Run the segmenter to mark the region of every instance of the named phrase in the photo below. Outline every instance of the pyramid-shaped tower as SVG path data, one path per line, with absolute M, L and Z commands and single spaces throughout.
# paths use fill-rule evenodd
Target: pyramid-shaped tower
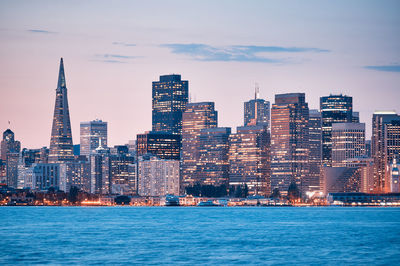
M 61 163 L 71 161 L 73 160 L 73 146 L 71 128 L 68 103 L 67 92 L 64 70 L 63 60 L 61 57 L 60 65 L 57 89 L 56 90 L 56 97 L 53 121 L 51 137 L 50 143 L 49 162 L 54 163 Z

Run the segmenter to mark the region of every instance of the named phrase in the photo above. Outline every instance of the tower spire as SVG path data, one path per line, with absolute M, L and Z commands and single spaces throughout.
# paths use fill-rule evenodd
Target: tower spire
M 255 83 L 255 99 L 258 99 L 259 97 L 259 87 L 258 83 Z
M 73 160 L 73 146 L 71 128 L 67 95 L 67 90 L 66 86 L 63 61 L 61 57 L 60 64 L 58 82 L 56 93 L 56 98 L 54 111 L 53 122 L 50 144 L 49 162 L 61 163 Z
M 66 88 L 65 76 L 64 69 L 63 58 L 61 58 L 60 61 L 59 74 L 58 78 L 58 82 L 57 89 L 64 88 Z

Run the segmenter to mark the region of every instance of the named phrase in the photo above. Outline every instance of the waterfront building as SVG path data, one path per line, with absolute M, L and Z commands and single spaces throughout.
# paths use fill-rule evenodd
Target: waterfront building
M 60 165 L 53 163 L 35 163 L 27 169 L 24 182 L 24 187 L 29 188 L 35 191 L 46 191 L 50 188 L 59 189 L 60 183 Z
M 135 195 L 137 190 L 136 169 L 135 161 L 135 157 L 131 156 L 130 157 L 127 153 L 125 154 L 112 155 L 106 158 L 105 163 L 109 164 L 110 186 L 110 194 L 131 195 Z
M 181 135 L 174 134 L 165 132 L 159 132 L 149 131 L 142 134 L 137 134 L 137 156 L 142 156 L 146 154 L 152 154 L 162 159 L 178 160 L 180 159 L 181 139 Z
M 393 111 L 381 111 L 373 113 L 372 124 L 372 156 L 374 159 L 374 180 L 375 192 L 385 193 L 390 191 L 390 183 L 387 179 L 388 173 L 388 167 L 395 157 L 400 155 L 400 116 Z
M 305 93 L 289 93 L 287 94 L 279 94 L 275 96 L 275 102 L 272 107 L 271 112 L 271 182 L 272 190 L 276 188 L 284 195 L 287 193 L 288 189 L 291 184 L 296 184 L 301 193 L 307 192 L 309 184 L 306 183 L 309 172 L 309 167 L 308 163 L 309 159 L 309 113 L 308 104 L 305 100 Z
M 371 193 L 374 191 L 374 169 L 373 158 L 367 157 L 359 157 L 357 158 L 350 158 L 345 160 L 343 164 L 347 167 L 358 168 L 360 169 L 361 181 L 361 185 L 360 192 Z
M 174 134 L 181 134 L 182 124 L 182 115 L 188 102 L 188 80 L 181 80 L 181 75 L 173 74 L 160 76 L 159 81 L 152 81 L 152 131 L 161 131 Z
M 197 165 L 199 160 L 200 142 L 200 134 L 202 129 L 214 128 L 217 127 L 217 120 L 218 114 L 214 107 L 214 102 L 201 102 L 197 103 L 188 103 L 186 109 L 182 116 L 182 136 L 181 171 L 181 179 L 182 191 L 184 193 L 185 187 L 192 186 L 197 183 L 196 173 Z
M 320 190 L 320 182 L 322 162 L 322 118 L 321 113 L 317 110 L 309 110 L 309 119 L 308 123 L 309 131 L 309 175 L 305 177 L 303 183 L 307 191 L 316 191 Z
M 236 188 L 241 187 L 247 187 L 249 195 L 269 196 L 271 192 L 270 175 L 270 152 L 270 136 L 266 127 L 260 125 L 258 126 L 254 126 L 238 127 L 236 133 L 231 135 L 229 139 L 229 185 Z
M 352 116 L 353 112 L 352 108 L 352 97 L 340 94 L 341 95 L 335 95 L 325 96 L 320 98 L 320 109 L 322 116 L 323 152 L 323 164 L 327 166 L 331 166 L 332 162 L 332 139 L 332 123 L 351 123 L 353 120 Z
M 62 163 L 74 160 L 73 150 L 73 146 L 69 111 L 67 95 L 67 90 L 64 69 L 63 60 L 61 57 L 60 65 L 57 89 L 56 90 L 56 98 L 54 112 L 53 121 L 50 144 L 49 162 L 54 163 Z
M 175 195 L 179 195 L 179 160 L 164 160 L 152 155 L 144 155 L 139 158 L 138 165 L 138 194 L 141 196 L 164 196 L 170 194 Z
M 82 122 L 80 124 L 80 155 L 88 156 L 95 151 L 95 150 L 99 145 L 99 139 L 101 139 L 101 143 L 105 149 L 107 146 L 107 122 L 100 120 L 92 120 L 94 121 Z
M 350 158 L 357 158 L 365 156 L 365 123 L 333 123 L 332 126 L 332 167 L 346 167 L 346 160 Z
M 219 128 L 213 128 L 203 129 L 200 131 L 199 144 L 199 159 L 196 168 L 196 177 L 198 184 L 204 185 L 225 186 L 226 190 L 228 189 L 229 181 L 229 137 L 231 133 L 231 128 L 223 127 L 224 128 L 217 127 Z
M 397 162 L 396 158 L 394 158 L 392 164 L 390 165 L 390 169 L 389 173 L 390 177 L 390 192 L 393 193 L 399 193 L 400 191 L 400 173 L 399 168 L 400 170 L 400 166 Z
M 60 180 L 59 189 L 66 192 L 70 191 L 71 187 L 75 187 L 81 190 L 86 192 L 90 192 L 90 162 L 87 156 L 79 156 L 73 161 L 65 163 L 60 164 Z
M 269 128 L 270 120 L 270 102 L 262 99 L 259 99 L 259 90 L 257 86 L 255 90 L 255 95 L 254 99 L 250 100 L 251 101 L 244 102 L 244 126 L 257 125 L 262 125 L 268 128 Z
M 361 168 L 357 167 L 331 167 L 323 166 L 323 191 L 326 196 L 330 193 L 349 192 L 361 192 L 362 188 L 362 181 Z

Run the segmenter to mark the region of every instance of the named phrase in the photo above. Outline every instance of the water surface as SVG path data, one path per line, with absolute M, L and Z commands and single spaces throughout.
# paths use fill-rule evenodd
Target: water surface
M 248 207 L 227 208 L 217 207 L 34 207 L 0 207 L 0 265 L 23 264 L 167 264 L 310 264 L 318 265 L 323 264 L 400 264 L 400 208 L 354 208 L 328 207 L 322 208 Z

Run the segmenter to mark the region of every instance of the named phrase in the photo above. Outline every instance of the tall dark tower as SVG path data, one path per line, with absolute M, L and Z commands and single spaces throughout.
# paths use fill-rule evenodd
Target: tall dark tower
M 188 99 L 188 81 L 181 80 L 181 75 L 174 74 L 170 75 L 160 76 L 160 80 L 152 82 L 152 131 L 162 131 L 174 134 L 181 134 L 182 130 L 182 114 L 185 110 Z
M 50 143 L 49 162 L 54 163 L 60 163 L 67 162 L 73 160 L 73 146 L 71 128 L 67 95 L 67 91 L 64 71 L 63 60 L 61 57 L 60 65 L 58 81 L 56 92 L 56 97 L 54 113 L 53 121 L 51 138 Z

